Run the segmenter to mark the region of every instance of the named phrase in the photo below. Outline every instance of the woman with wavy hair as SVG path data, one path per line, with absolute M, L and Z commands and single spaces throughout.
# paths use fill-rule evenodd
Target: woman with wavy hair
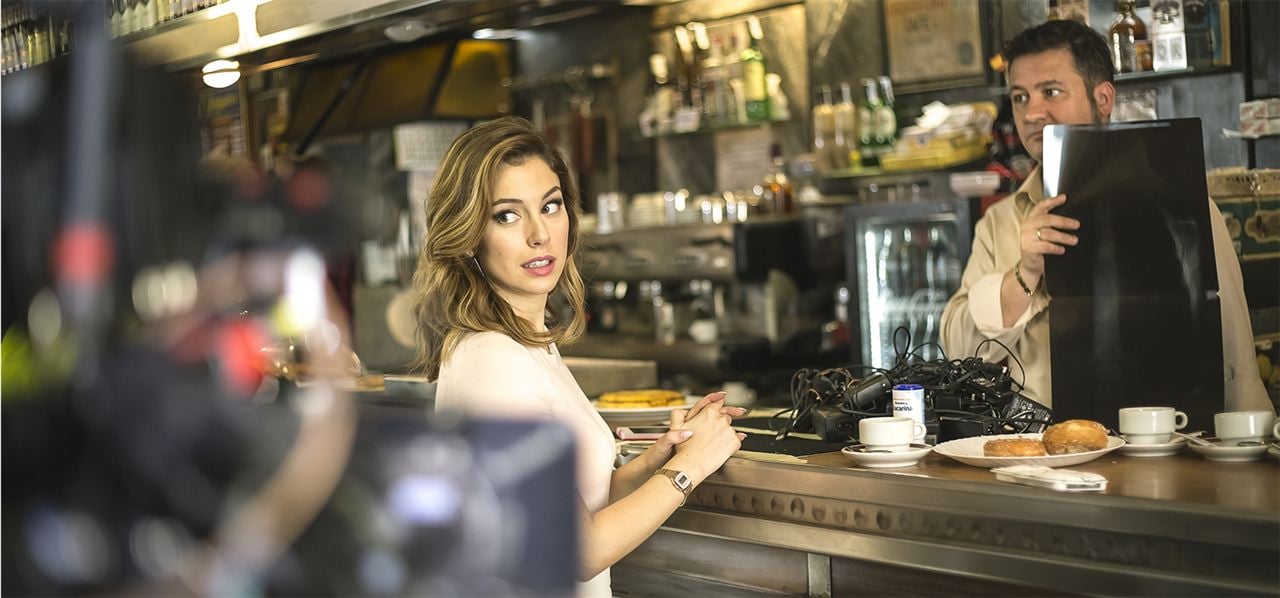
M 584 286 L 575 261 L 579 247 L 579 200 L 576 186 L 560 153 L 524 119 L 509 117 L 479 124 L 458 137 L 446 153 L 426 206 L 428 234 L 414 279 L 419 356 L 416 365 L 437 382 L 436 409 L 493 417 L 554 418 L 573 431 L 578 447 L 577 479 L 582 540 L 581 595 L 610 596 L 609 567 L 644 541 L 682 504 L 689 491 L 722 465 L 740 447 L 742 437 L 732 430 L 731 419 L 743 410 L 723 405 L 724 393 L 709 394 L 688 410 L 673 410 L 670 430 L 639 457 L 616 469 L 613 435 L 561 360 L 556 344 L 570 342 L 584 330 Z M 563 307 L 559 321 L 548 321 L 548 301 L 553 295 Z

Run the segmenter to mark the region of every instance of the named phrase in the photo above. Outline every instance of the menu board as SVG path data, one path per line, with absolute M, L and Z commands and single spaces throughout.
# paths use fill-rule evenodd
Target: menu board
M 1197 423 L 1211 422 L 1224 403 L 1222 326 L 1217 274 L 1204 169 L 1200 120 L 1192 118 L 1103 125 L 1051 125 L 1045 128 L 1043 170 L 1046 197 L 1064 193 L 1068 200 L 1053 213 L 1079 220 L 1078 243 L 1061 254 L 1045 257 L 1045 290 L 1052 298 L 1049 309 L 1053 407 L 1057 420 L 1084 418 L 1115 426 L 1118 408 L 1155 403 L 1176 407 Z
M 230 89 L 205 91 L 201 96 L 200 109 L 201 131 L 204 153 L 210 155 L 246 156 L 246 152 L 243 122 L 241 118 L 241 108 L 239 92 L 235 86 Z

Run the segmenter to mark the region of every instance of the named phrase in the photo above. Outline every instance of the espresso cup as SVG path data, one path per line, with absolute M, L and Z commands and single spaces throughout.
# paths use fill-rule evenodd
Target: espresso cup
M 911 418 L 903 417 L 872 417 L 859 420 L 859 440 L 868 450 L 886 450 L 895 452 L 908 450 L 913 439 L 925 434 L 925 426 Z
M 1262 442 L 1269 431 L 1274 433 L 1275 415 L 1270 411 L 1263 411 L 1242 411 L 1219 413 L 1214 416 L 1215 430 L 1216 436 L 1223 440 L 1224 444 L 1231 445 L 1246 441 Z
M 1183 429 L 1188 423 L 1187 415 L 1170 407 L 1133 407 L 1119 409 L 1119 424 L 1120 432 L 1128 443 L 1137 445 L 1148 444 L 1162 444 L 1170 441 L 1175 430 Z

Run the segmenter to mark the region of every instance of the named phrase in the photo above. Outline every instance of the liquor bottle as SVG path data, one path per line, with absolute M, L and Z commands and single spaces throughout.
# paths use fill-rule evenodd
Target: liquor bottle
M 878 135 L 882 140 L 882 154 L 890 152 L 896 144 L 896 137 L 898 126 L 894 110 L 895 100 L 891 80 L 886 76 L 882 76 L 878 78 L 881 96 L 881 104 L 876 108 L 875 119 Z
M 140 0 L 140 4 L 142 8 L 140 19 L 141 23 L 141 29 L 146 30 L 154 28 L 158 23 L 158 6 L 159 0 Z
M 925 287 L 924 264 L 924 257 L 911 225 L 903 226 L 901 241 L 898 246 L 899 283 L 901 287 L 900 296 L 908 298 L 912 297 L 917 290 Z
M 699 103 L 695 101 L 697 93 L 693 86 L 693 75 L 690 63 L 693 59 L 693 48 L 688 29 L 683 26 L 674 28 L 674 34 L 677 44 L 676 75 L 676 83 L 679 94 L 679 107 L 698 107 Z
M 692 43 L 690 64 L 691 84 L 698 98 L 696 104 L 700 110 L 703 124 L 709 124 L 714 108 L 713 101 L 709 92 L 710 88 L 707 74 L 703 68 L 710 51 L 710 42 L 705 25 L 699 22 L 692 22 L 687 25 L 689 30 Z
M 724 106 L 725 100 L 722 94 L 718 77 L 720 73 L 720 48 L 718 38 L 708 37 L 708 48 L 703 54 L 699 67 L 701 75 L 703 103 L 703 115 L 702 120 L 705 125 L 718 125 L 723 121 L 725 110 Z M 699 33 L 695 31 L 695 39 Z
M 1137 16 L 1134 12 L 1134 0 L 1117 0 L 1117 16 L 1109 30 L 1109 36 L 1113 65 L 1117 73 L 1141 72 L 1143 66 L 1142 59 L 1139 54 L 1139 42 L 1149 41 L 1145 24 Z
M 13 71 L 15 62 L 10 43 L 11 32 L 7 26 L 7 18 L 6 19 L 6 25 L 0 38 L 0 45 L 2 45 L 3 53 L 2 67 L 0 67 L 0 72 L 6 75 Z M 6 18 L 7 16 L 7 8 L 6 11 Z
M 775 143 L 770 146 L 771 167 L 763 180 L 764 200 L 769 203 L 774 213 L 781 214 L 787 214 L 793 211 L 794 203 L 793 199 L 794 195 L 792 186 L 786 174 L 786 165 L 782 155 L 780 145 Z
M 729 42 L 722 60 L 722 67 L 732 106 L 732 119 L 726 121 L 738 124 L 747 124 L 747 119 L 744 92 L 742 55 L 745 49 L 736 33 L 730 33 Z
M 653 74 L 652 88 L 654 113 L 654 119 L 656 123 L 656 130 L 661 134 L 669 133 L 672 125 L 672 114 L 677 98 L 677 91 L 671 84 L 666 56 L 660 53 L 656 53 L 650 56 L 650 67 Z
M 958 264 L 951 247 L 947 232 L 942 225 L 934 225 L 928 229 L 928 247 L 925 266 L 926 284 L 935 301 L 940 296 L 944 302 L 955 289 L 958 278 Z
M 899 290 L 899 270 L 897 262 L 898 256 L 895 230 L 887 226 L 883 231 L 876 258 L 876 277 L 879 289 L 878 295 L 885 299 L 896 296 Z
M 123 5 L 123 10 L 121 24 L 121 35 L 127 36 L 133 34 L 136 30 L 136 11 L 138 0 L 124 0 Z
M 863 99 L 858 111 L 859 150 L 863 164 L 869 166 L 877 165 L 884 146 L 884 139 L 879 133 L 879 128 L 876 124 L 877 112 L 882 103 L 877 80 L 873 78 L 865 78 L 860 81 L 863 88 Z
M 855 165 L 851 156 L 856 153 L 857 139 L 857 109 L 852 94 L 850 85 L 846 82 L 842 82 L 840 86 L 840 100 L 834 109 L 835 137 L 834 141 L 835 151 L 834 161 L 837 168 L 847 168 Z
M 754 123 L 768 121 L 770 117 L 770 113 L 766 77 L 766 66 L 763 54 L 760 48 L 760 42 L 763 37 L 763 31 L 758 19 L 753 16 L 748 18 L 748 27 L 749 39 L 747 49 L 742 53 L 744 98 L 747 121 Z
M 829 85 L 821 85 L 812 112 L 814 135 L 812 144 L 815 158 L 820 169 L 825 170 L 837 168 L 834 158 L 836 150 L 835 141 L 837 135 L 834 108 L 831 95 L 831 89 Z

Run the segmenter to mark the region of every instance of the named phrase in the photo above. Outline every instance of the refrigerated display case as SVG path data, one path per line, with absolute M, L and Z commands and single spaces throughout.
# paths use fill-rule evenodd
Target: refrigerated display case
M 893 367 L 899 350 L 912 351 L 924 360 L 943 356 L 938 341 L 942 309 L 959 285 L 962 271 L 969 255 L 976 210 L 971 199 L 955 198 L 924 202 L 882 203 L 846 207 L 846 268 L 849 286 L 859 303 L 860 320 L 852 348 L 852 363 L 879 368 Z M 899 337 L 899 348 L 894 347 L 894 330 L 904 326 L 910 333 L 910 347 L 904 334 Z

